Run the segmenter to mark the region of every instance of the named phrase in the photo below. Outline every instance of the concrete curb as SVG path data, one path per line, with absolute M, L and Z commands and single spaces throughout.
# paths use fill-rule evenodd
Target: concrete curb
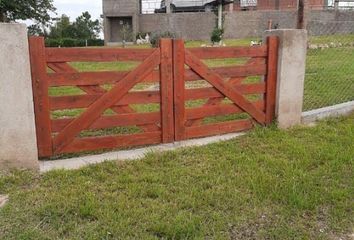
M 303 124 L 307 124 L 315 122 L 319 120 L 331 117 L 343 116 L 348 115 L 352 112 L 354 111 L 354 101 L 349 101 L 351 102 L 348 102 L 332 106 L 313 110 L 305 112 L 302 113 L 302 122 Z
M 197 146 L 202 146 L 207 145 L 213 143 L 224 141 L 236 138 L 245 135 L 245 133 L 232 133 L 223 135 L 197 139 L 188 140 L 169 144 L 164 144 L 136 149 L 130 150 L 111 152 L 97 155 L 93 155 L 61 160 L 45 161 L 40 161 L 40 172 L 44 173 L 49 171 L 62 169 L 69 170 L 79 169 L 86 166 L 100 163 L 108 161 L 125 161 L 138 160 L 142 158 L 147 154 L 153 152 L 162 152 L 176 150 L 181 148 Z

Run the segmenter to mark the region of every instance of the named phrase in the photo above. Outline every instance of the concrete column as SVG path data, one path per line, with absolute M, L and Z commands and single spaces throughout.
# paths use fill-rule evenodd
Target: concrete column
M 165 1 L 166 7 L 166 13 L 169 14 L 171 13 L 171 0 L 167 0 Z
M 0 117 L 0 171 L 5 171 L 12 168 L 20 168 L 38 170 L 39 168 L 37 149 L 35 126 L 31 76 L 30 69 L 27 29 L 24 24 L 10 24 L 0 23 Z
M 105 16 L 104 19 L 104 37 L 105 45 L 108 45 L 109 42 L 111 42 L 111 19 Z
M 282 30 L 271 30 L 265 32 L 265 36 L 274 35 L 278 36 L 280 41 L 278 68 L 277 98 L 276 101 L 276 114 L 278 122 L 278 126 L 281 128 L 289 128 L 301 123 L 301 119 L 303 103 L 304 85 L 307 48 L 307 30 L 287 29 Z

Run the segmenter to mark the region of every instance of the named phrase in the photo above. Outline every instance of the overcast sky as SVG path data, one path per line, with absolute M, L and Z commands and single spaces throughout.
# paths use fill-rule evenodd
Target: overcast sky
M 94 19 L 98 19 L 102 13 L 102 0 L 54 0 L 54 5 L 57 9 L 56 13 L 57 12 L 58 16 L 62 16 L 60 15 L 65 14 L 67 15 L 73 20 L 77 17 L 83 12 L 87 11 L 91 14 Z

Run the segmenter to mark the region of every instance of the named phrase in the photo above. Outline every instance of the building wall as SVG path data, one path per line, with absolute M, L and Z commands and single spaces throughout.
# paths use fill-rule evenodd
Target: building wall
M 155 14 L 139 15 L 139 32 L 164 32 L 168 31 L 173 32 L 179 37 L 187 39 L 202 40 L 210 38 L 210 34 L 214 28 L 217 20 L 215 13 L 180 13 L 176 14 Z
M 103 12 L 104 16 L 126 16 L 140 13 L 140 8 L 139 1 L 129 0 L 103 0 Z
M 297 24 L 297 11 L 293 10 L 294 11 L 251 11 L 231 12 L 227 13 L 225 17 L 225 38 L 236 38 L 253 37 L 257 37 L 262 36 L 263 32 L 268 29 L 268 21 L 271 20 L 273 26 L 282 29 L 292 29 L 296 28 Z
M 107 44 L 112 41 L 111 33 L 115 30 L 113 18 L 124 17 L 132 17 L 132 21 L 133 37 L 138 32 L 149 32 L 153 33 L 170 31 L 176 33 L 177 36 L 188 40 L 209 40 L 212 31 L 216 25 L 217 18 L 214 13 L 187 13 L 165 14 L 140 14 L 139 0 L 103 0 L 103 10 L 105 22 L 105 39 Z M 260 6 L 279 7 L 283 11 L 275 10 L 241 11 L 224 11 L 225 19 L 224 25 L 225 29 L 225 38 L 234 38 L 257 37 L 261 36 L 264 31 L 268 29 L 268 22 L 272 20 L 272 26 L 280 29 L 297 28 L 297 12 L 296 8 L 297 0 L 259 0 Z M 329 27 L 332 23 L 334 33 L 350 33 L 353 31 L 354 11 L 319 10 L 313 6 L 320 6 L 327 0 L 309 0 L 313 10 L 310 15 L 308 27 L 310 34 L 317 35 L 325 34 Z M 332 21 L 340 21 L 345 23 L 335 23 Z
M 298 5 L 298 0 L 258 0 L 257 5 L 257 7 L 253 8 L 251 6 L 250 10 L 254 9 L 257 10 L 284 10 L 288 9 L 293 10 L 297 9 Z M 326 2 L 326 0 L 309 0 L 309 6 L 312 7 L 316 8 L 320 7 L 320 8 L 324 6 Z M 232 10 L 236 11 L 241 10 L 240 3 L 240 1 L 235 1 L 231 9 Z M 225 9 L 226 10 L 230 9 L 230 6 L 226 6 Z

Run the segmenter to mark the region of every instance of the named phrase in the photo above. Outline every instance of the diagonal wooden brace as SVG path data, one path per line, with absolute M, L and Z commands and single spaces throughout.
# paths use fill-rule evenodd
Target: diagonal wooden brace
M 93 122 L 99 118 L 106 109 L 110 108 L 113 104 L 117 102 L 133 87 L 139 82 L 143 80 L 149 73 L 153 71 L 156 66 L 160 64 L 160 50 L 156 49 L 145 61 L 129 74 L 115 85 L 112 89 L 104 94 L 95 102 L 82 114 L 68 125 L 55 137 L 53 141 L 54 147 L 54 151 L 58 152 L 74 140 L 75 136 L 76 136 L 83 130 L 89 127 Z
M 206 66 L 202 61 L 187 50 L 186 51 L 186 63 L 188 66 L 212 85 L 219 91 L 228 98 L 232 101 L 238 106 L 252 116 L 258 123 L 263 124 L 265 123 L 266 118 L 265 114 L 254 106 L 252 102 L 248 101 L 244 96 L 235 89 L 228 83 L 224 82 L 220 75 L 215 73 Z

